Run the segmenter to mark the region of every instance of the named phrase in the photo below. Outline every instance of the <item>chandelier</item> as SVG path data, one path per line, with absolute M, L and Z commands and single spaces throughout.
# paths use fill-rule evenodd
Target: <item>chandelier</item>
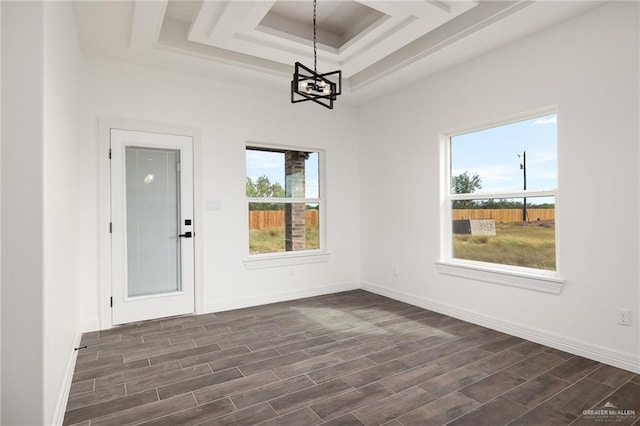
M 320 74 L 317 72 L 317 25 L 316 21 L 317 9 L 317 0 L 313 0 L 313 36 L 314 66 L 313 70 L 303 65 L 299 62 L 296 62 L 292 81 L 291 82 L 291 103 L 295 103 L 307 101 L 312 101 L 333 110 L 333 103 L 341 93 L 342 79 L 342 75 L 341 70 Z

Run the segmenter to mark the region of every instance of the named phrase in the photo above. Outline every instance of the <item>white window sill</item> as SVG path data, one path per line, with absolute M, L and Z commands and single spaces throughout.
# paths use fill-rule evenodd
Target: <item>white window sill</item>
M 328 262 L 331 253 L 322 251 L 317 251 L 319 252 L 281 253 L 258 255 L 253 255 L 247 258 L 243 261 L 246 269 L 249 270 L 267 268 L 293 266 L 297 265 L 306 264 L 321 263 Z
M 507 270 L 472 264 L 464 264 L 451 261 L 440 261 L 435 263 L 437 268 L 441 274 L 491 283 L 545 293 L 557 295 L 561 293 L 564 285 L 564 280 L 556 276 L 547 275 L 543 273 L 513 270 Z

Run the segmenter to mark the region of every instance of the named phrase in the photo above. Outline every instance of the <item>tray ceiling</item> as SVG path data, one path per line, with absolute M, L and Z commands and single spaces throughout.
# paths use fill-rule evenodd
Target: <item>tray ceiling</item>
M 288 86 L 295 61 L 313 67 L 312 30 L 313 1 L 309 0 L 209 0 L 203 1 L 181 0 L 119 2 L 97 1 L 74 3 L 81 45 L 87 51 L 141 63 L 247 82 L 247 77 L 281 87 Z M 345 78 L 346 93 L 366 92 L 370 85 L 375 91 L 390 83 L 390 87 L 408 83 L 411 79 L 475 56 L 542 28 L 597 6 L 598 2 L 556 2 L 552 5 L 529 1 L 423 0 L 318 0 L 317 12 L 318 28 L 318 71 L 325 72 L 341 69 Z M 414 69 L 411 75 L 405 72 Z

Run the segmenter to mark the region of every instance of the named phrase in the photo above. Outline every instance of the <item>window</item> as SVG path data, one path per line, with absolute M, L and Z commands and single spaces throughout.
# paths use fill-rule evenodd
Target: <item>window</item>
M 322 246 L 320 227 L 320 218 L 322 202 L 320 195 L 319 175 L 320 153 L 316 151 L 302 151 L 251 146 L 246 148 L 246 192 L 248 209 L 249 245 L 248 249 L 250 255 L 279 253 L 285 255 L 289 252 L 319 251 Z
M 487 267 L 500 270 L 530 273 L 554 276 L 556 269 L 556 218 L 555 214 L 557 177 L 557 114 L 551 113 L 509 123 L 454 135 L 447 137 L 448 164 L 445 221 L 451 229 L 445 233 L 444 258 L 452 263 L 469 266 Z

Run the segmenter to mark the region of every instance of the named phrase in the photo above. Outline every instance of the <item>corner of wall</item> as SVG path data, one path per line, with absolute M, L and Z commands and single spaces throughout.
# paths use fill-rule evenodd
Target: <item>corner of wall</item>
M 65 371 L 64 378 L 56 404 L 52 422 L 53 425 L 62 425 L 63 423 L 65 413 L 73 377 L 78 353 L 76 349 L 81 345 L 82 333 L 80 330 L 75 334 L 74 343 L 68 358 L 68 362 Z
M 20 327 L 4 327 L 2 334 L 2 424 L 43 424 L 43 409 L 44 387 L 43 370 L 43 258 L 42 254 L 43 232 L 43 171 L 41 166 L 43 154 L 43 83 L 44 3 L 2 2 L 2 9 L 2 190 L 2 272 L 2 306 L 0 310 L 4 324 L 20 324 Z M 25 157 L 36 167 L 23 167 Z M 15 223 L 29 223 L 29 226 L 16 228 Z
M 354 290 L 361 288 L 359 284 L 355 283 L 346 283 L 342 284 L 332 285 L 304 290 L 280 292 L 271 294 L 267 296 L 257 297 L 250 297 L 227 300 L 223 300 L 213 304 L 209 304 L 205 305 L 205 313 L 212 313 L 244 308 L 263 305 L 267 304 L 318 296 L 322 295 Z

